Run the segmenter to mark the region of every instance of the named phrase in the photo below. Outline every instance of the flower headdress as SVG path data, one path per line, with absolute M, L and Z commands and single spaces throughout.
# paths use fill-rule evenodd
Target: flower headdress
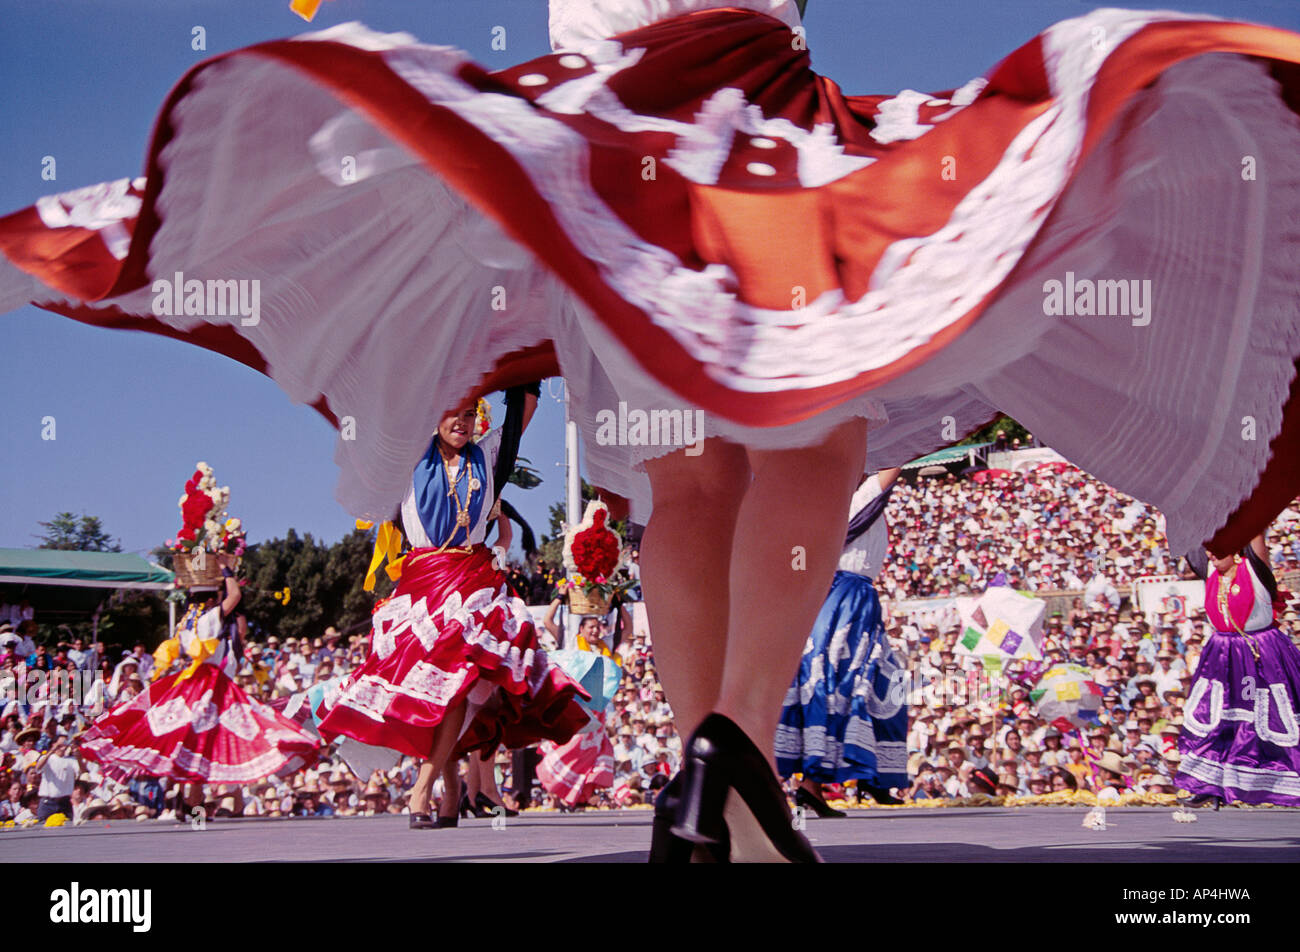
M 189 552 L 200 548 L 213 553 L 222 551 L 241 556 L 245 549 L 245 536 L 240 519 L 229 518 L 226 509 L 230 494 L 229 487 L 217 487 L 211 466 L 201 461 L 196 464 L 196 470 L 185 486 L 185 493 L 177 502 L 182 514 L 183 527 L 174 539 L 167 540 L 166 547 L 175 552 Z

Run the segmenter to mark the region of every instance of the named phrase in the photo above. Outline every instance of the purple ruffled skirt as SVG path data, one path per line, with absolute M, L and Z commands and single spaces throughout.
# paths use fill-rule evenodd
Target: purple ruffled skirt
M 1300 724 L 1296 718 L 1300 693 L 1300 650 L 1275 627 L 1249 633 L 1261 656 L 1256 659 L 1243 635 L 1216 633 L 1209 641 L 1201 657 L 1184 711 L 1184 722 L 1179 745 L 1182 758 L 1176 784 L 1194 795 L 1211 794 L 1249 804 L 1269 803 L 1300 808 Z

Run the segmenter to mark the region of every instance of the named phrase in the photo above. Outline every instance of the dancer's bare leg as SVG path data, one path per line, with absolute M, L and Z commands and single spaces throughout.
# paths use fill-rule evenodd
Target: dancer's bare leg
M 684 450 L 645 462 L 653 493 L 653 509 L 640 546 L 641 581 L 650 625 L 655 666 L 682 736 L 686 738 L 715 705 L 720 686 L 727 639 L 729 609 L 727 582 L 738 512 L 751 476 L 745 448 L 713 438 L 703 442 L 699 455 L 687 456 Z
M 482 791 L 481 778 L 479 767 L 479 751 L 474 751 L 468 757 L 467 769 L 465 773 L 466 792 L 472 805 L 478 794 Z
M 206 801 L 204 786 L 200 784 L 189 783 L 182 786 L 182 801 L 186 809 L 187 815 L 193 816 L 196 809 L 203 807 Z
M 477 766 L 478 782 L 478 788 L 493 804 L 505 806 L 496 782 L 495 767 L 496 750 L 494 749 L 488 759 L 483 760 L 474 755 L 472 762 Z M 475 798 L 472 791 L 471 799 Z
M 422 763 L 410 796 L 410 812 L 428 814 L 429 810 L 431 789 L 435 778 L 444 768 L 459 736 L 466 709 L 462 703 L 456 707 L 446 711 L 443 719 L 435 728 L 429 757 Z
M 444 766 L 442 772 L 444 787 L 443 799 L 439 805 L 438 815 L 442 817 L 455 817 L 459 814 L 460 794 L 460 765 L 459 760 L 449 760 Z
M 721 685 L 715 710 L 732 719 L 767 756 L 774 761 L 774 739 L 785 697 L 796 670 L 801 651 L 824 600 L 841 552 L 851 499 L 865 466 L 867 421 L 858 419 L 839 425 L 819 447 L 772 451 L 748 451 L 754 478 L 741 504 L 730 563 L 730 615 Z

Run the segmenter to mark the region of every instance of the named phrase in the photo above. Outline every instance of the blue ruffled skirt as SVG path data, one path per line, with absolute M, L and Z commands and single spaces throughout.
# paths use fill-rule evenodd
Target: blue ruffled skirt
M 890 647 L 885 635 L 879 599 L 869 577 L 838 570 L 804 650 L 796 678 L 788 692 L 776 736 L 777 766 L 784 777 L 798 772 L 815 781 L 826 783 L 857 780 L 871 786 L 888 788 L 907 786 L 907 755 L 906 660 Z

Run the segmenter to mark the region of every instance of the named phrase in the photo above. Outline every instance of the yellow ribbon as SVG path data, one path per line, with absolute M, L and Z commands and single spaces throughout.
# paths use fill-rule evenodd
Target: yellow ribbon
M 402 540 L 401 533 L 393 522 L 387 521 L 379 526 L 372 556 L 363 586 L 364 591 L 374 591 L 378 568 L 386 559 L 389 564 L 385 570 L 391 580 L 396 581 L 401 578 L 404 557 L 400 556 Z
M 177 636 L 164 641 L 153 653 L 155 664 L 150 680 L 156 680 L 163 675 L 180 656 L 180 641 Z
M 622 659 L 613 653 L 603 641 L 589 642 L 579 633 L 576 637 L 576 642 L 579 650 L 598 653 L 615 661 L 617 666 L 622 667 Z
M 213 639 L 203 640 L 196 637 L 191 641 L 187 654 L 194 659 L 192 663 L 178 678 L 178 682 L 186 680 L 193 676 L 203 663 L 214 654 L 219 644 L 219 639 Z

